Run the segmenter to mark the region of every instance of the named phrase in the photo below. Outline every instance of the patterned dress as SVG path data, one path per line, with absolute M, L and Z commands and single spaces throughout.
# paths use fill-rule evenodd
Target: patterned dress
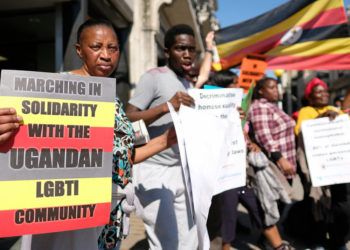
M 132 126 L 123 109 L 120 101 L 117 97 L 116 102 L 115 115 L 114 137 L 113 156 L 113 164 L 112 181 L 120 187 L 123 188 L 131 181 L 131 175 L 132 159 L 134 155 L 134 147 L 135 135 Z M 109 224 L 105 225 L 98 240 L 98 245 L 99 249 L 113 249 L 116 245 L 123 237 L 123 226 L 122 222 L 124 213 L 121 208 L 122 198 L 110 214 L 110 220 Z

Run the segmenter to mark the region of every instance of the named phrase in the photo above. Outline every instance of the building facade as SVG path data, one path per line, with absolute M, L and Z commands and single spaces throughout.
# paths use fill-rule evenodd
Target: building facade
M 163 53 L 163 40 L 165 31 L 173 25 L 181 23 L 189 24 L 195 31 L 198 55 L 204 52 L 204 38 L 207 32 L 218 27 L 218 22 L 215 16 L 217 5 L 216 0 L 30 0 L 0 1 L 0 32 L 4 35 L 0 41 L 0 69 L 10 69 L 53 72 L 68 71 L 75 68 L 80 67 L 81 63 L 75 52 L 74 45 L 76 41 L 76 31 L 80 24 L 90 17 L 97 18 L 104 18 L 110 20 L 116 28 L 122 49 L 119 66 L 114 76 L 117 80 L 117 91 L 124 103 L 128 99 L 129 91 L 138 81 L 139 77 L 150 68 L 165 64 L 165 59 Z

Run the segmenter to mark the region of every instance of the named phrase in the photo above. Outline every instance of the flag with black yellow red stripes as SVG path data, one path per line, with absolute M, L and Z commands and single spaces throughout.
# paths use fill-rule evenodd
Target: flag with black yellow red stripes
M 218 52 L 220 60 L 213 64 L 214 70 L 220 70 L 230 68 L 239 65 L 245 56 L 252 53 L 267 55 L 266 59 L 269 69 L 292 69 L 301 70 L 305 69 L 322 70 L 346 70 L 350 69 L 350 39 L 348 29 L 348 22 L 343 4 L 343 0 L 292 0 L 266 13 L 249 20 L 227 27 L 216 32 L 215 37 Z

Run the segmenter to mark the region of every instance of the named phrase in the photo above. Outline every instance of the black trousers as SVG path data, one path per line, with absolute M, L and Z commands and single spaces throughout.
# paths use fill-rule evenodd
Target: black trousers
M 332 204 L 332 208 L 333 222 L 327 225 L 329 234 L 330 242 L 331 247 L 336 249 L 341 246 L 346 244 L 349 239 L 350 225 L 350 201 L 349 197 L 350 193 L 350 184 L 339 184 L 337 185 L 332 185 L 331 188 Z
M 234 189 L 228 190 L 217 195 L 213 197 L 208 219 L 207 225 L 210 239 L 212 240 L 216 236 L 221 235 L 223 243 L 231 243 L 235 239 L 236 235 L 236 226 L 238 214 L 237 207 L 238 209 L 238 203 L 241 203 L 248 211 L 252 222 L 260 228 L 262 227 L 263 223 L 262 224 L 263 213 L 259 203 L 252 189 L 245 187 L 242 187 Z
M 299 238 L 311 246 L 316 245 L 321 245 L 328 246 L 331 250 L 336 249 L 346 244 L 349 239 L 350 225 L 350 184 L 331 185 L 331 194 L 332 198 L 331 203 L 331 212 L 332 222 L 320 221 L 315 221 L 312 212 L 313 201 L 307 196 L 301 201 L 293 205 L 289 212 L 285 227 L 288 233 L 295 237 Z M 329 241 L 327 238 L 327 232 L 329 235 Z

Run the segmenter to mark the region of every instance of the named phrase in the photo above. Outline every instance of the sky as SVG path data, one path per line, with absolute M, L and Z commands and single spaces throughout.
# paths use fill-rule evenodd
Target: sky
M 217 0 L 218 4 L 218 9 L 216 13 L 216 16 L 219 20 L 221 28 L 223 28 L 257 16 L 266 12 L 284 3 L 288 2 L 288 0 Z M 350 0 L 344 0 L 344 5 L 346 6 L 350 5 Z

